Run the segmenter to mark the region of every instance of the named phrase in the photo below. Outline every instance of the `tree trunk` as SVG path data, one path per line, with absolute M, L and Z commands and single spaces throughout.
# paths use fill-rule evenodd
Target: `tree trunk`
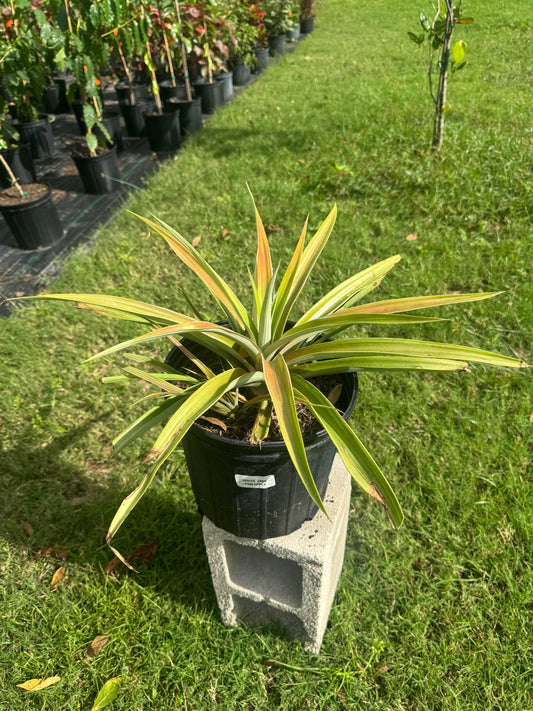
M 454 0 L 446 0 L 446 25 L 440 57 L 439 78 L 436 100 L 433 130 L 432 148 L 438 153 L 441 148 L 443 139 L 444 127 L 444 112 L 446 104 L 448 71 L 449 65 L 451 43 L 454 26 L 454 19 L 453 15 L 454 5 Z

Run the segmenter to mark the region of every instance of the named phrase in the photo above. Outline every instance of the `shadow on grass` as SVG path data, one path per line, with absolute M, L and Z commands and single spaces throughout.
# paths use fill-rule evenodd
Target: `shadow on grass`
M 32 556 L 41 548 L 68 550 L 67 564 L 87 566 L 102 577 L 102 586 L 106 584 L 104 568 L 114 555 L 105 544 L 105 533 L 116 511 L 132 487 L 105 464 L 96 464 L 84 454 L 85 436 L 94 424 L 90 419 L 81 425 L 55 437 L 43 447 L 40 440 L 35 444 L 30 425 L 20 433 L 20 444 L 2 453 L 2 474 L 0 482 L 0 538 L 18 550 L 22 556 Z M 199 607 L 217 610 L 201 529 L 201 516 L 193 510 L 185 510 L 187 493 L 175 485 L 154 487 L 146 495 L 124 525 L 114 543 L 126 557 L 138 546 L 157 539 L 159 544 L 158 552 L 151 562 L 135 564 L 138 571 L 117 570 L 114 574 L 119 581 L 131 575 L 141 587 L 150 587 L 195 611 Z M 80 463 L 71 463 L 73 448 Z

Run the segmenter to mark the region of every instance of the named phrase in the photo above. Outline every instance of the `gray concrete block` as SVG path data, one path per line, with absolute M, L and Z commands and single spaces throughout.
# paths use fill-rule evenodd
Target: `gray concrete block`
M 250 626 L 264 627 L 278 622 L 295 638 L 301 641 L 307 650 L 315 654 L 319 652 L 343 562 L 350 500 L 351 479 L 338 454 L 333 464 L 324 500 L 330 519 L 320 512 L 310 521 L 306 521 L 300 529 L 289 535 L 263 540 L 240 538 L 217 527 L 204 516 L 202 527 L 213 582 L 223 622 L 230 627 L 242 622 Z

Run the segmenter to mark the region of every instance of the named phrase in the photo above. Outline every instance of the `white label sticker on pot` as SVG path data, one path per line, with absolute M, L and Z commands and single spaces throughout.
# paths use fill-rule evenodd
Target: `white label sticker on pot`
M 275 475 L 259 476 L 235 474 L 235 480 L 237 485 L 242 488 L 267 489 L 275 486 Z

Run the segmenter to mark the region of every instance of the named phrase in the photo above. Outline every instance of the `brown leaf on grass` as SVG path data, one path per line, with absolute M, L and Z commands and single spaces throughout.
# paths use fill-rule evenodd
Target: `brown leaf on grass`
M 267 226 L 265 230 L 267 234 L 268 233 L 281 232 L 282 230 L 282 228 L 278 226 L 274 225 L 269 225 L 271 226 Z
M 154 558 L 158 548 L 158 541 L 153 541 L 148 543 L 137 546 L 127 559 L 131 563 L 132 561 L 149 562 Z
M 60 681 L 62 677 L 57 676 L 45 678 L 32 679 L 20 684 L 15 685 L 27 691 L 38 691 L 48 687 Z
M 222 238 L 222 239 L 227 240 L 228 238 L 229 232 L 230 231 L 225 228 L 224 227 L 221 234 Z
M 158 549 L 158 541 L 153 541 L 146 544 L 142 544 L 136 547 L 130 555 L 126 557 L 126 561 L 129 563 L 136 561 L 147 563 L 153 559 Z M 115 555 L 108 563 L 104 569 L 104 573 L 107 575 L 114 571 L 118 566 L 123 565 L 121 560 Z
M 63 578 L 65 574 L 66 570 L 64 567 L 59 567 L 55 572 L 53 576 L 50 584 L 50 588 L 53 589 L 60 583 Z
M 27 522 L 21 519 L 20 524 L 20 525 L 25 532 L 30 536 L 34 534 L 34 529 L 32 525 Z
M 417 239 L 417 233 L 412 233 L 408 235 L 407 234 L 406 240 L 409 241 L 413 241 Z
M 532 412 L 529 419 L 530 423 L 533 423 L 533 412 Z
M 97 635 L 88 647 L 86 652 L 88 656 L 92 657 L 96 657 L 98 655 L 109 639 L 109 635 Z
M 199 235 L 194 238 L 193 239 L 191 244 L 192 244 L 193 247 L 197 247 L 201 240 L 201 236 Z

